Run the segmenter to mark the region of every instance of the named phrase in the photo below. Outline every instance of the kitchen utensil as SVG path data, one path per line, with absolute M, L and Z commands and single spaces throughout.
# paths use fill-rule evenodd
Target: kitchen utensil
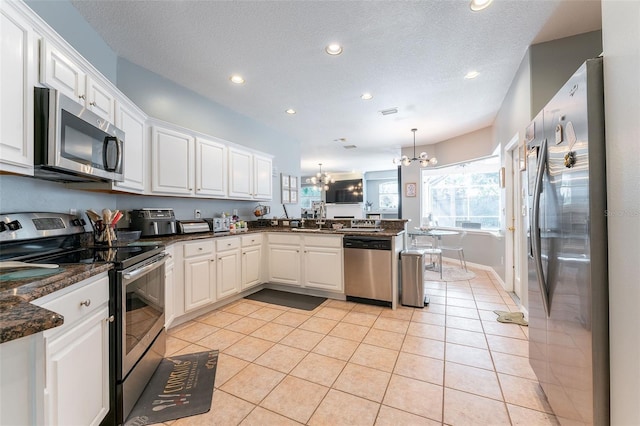
M 256 217 L 261 217 L 266 215 L 270 213 L 270 207 L 259 204 L 259 205 L 254 208 L 254 212 L 253 212 Z
M 92 209 L 88 209 L 86 212 L 88 217 L 94 222 L 95 222 L 102 219 L 100 215 Z
M 56 264 L 45 264 L 29 263 L 17 261 L 2 261 L 0 264 L 0 270 L 4 269 L 27 268 L 43 268 L 52 269 L 60 267 Z

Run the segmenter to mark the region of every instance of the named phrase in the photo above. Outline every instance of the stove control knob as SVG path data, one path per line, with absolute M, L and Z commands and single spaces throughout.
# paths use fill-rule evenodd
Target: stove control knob
M 15 231 L 22 228 L 22 227 L 19 221 L 17 220 L 15 220 L 8 223 L 7 224 L 8 229 L 12 231 Z
M 6 226 L 5 222 L 0 222 L 0 232 L 3 232 L 7 230 L 7 226 Z

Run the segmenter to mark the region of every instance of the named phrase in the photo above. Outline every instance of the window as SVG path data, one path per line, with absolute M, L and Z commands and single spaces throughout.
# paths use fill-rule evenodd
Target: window
M 398 185 L 397 181 L 387 181 L 379 184 L 379 208 L 382 210 L 397 210 L 398 206 Z
M 312 186 L 302 186 L 300 193 L 300 204 L 302 209 L 311 209 L 313 201 L 321 201 L 321 191 L 319 187 L 315 188 Z
M 422 225 L 428 225 L 444 227 L 464 228 L 494 230 L 500 228 L 500 179 L 499 175 L 500 163 L 499 157 L 492 157 L 484 159 L 436 169 L 428 169 L 422 170 Z

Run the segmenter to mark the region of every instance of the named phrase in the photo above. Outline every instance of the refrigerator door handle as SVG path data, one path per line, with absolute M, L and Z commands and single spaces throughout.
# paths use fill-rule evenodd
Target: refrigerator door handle
M 540 222 L 540 198 L 542 190 L 543 178 L 547 160 L 547 139 L 544 139 L 539 149 L 539 156 L 537 166 L 536 178 L 534 188 L 532 216 L 531 219 L 531 246 L 537 274 L 537 278 L 541 294 L 546 315 L 549 316 L 550 307 L 549 306 L 549 300 L 546 282 L 542 263 L 541 250 L 541 238 L 539 222 Z

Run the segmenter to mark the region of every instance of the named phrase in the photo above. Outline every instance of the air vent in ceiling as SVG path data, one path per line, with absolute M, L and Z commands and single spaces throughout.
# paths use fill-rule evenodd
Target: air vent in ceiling
M 354 149 L 358 147 L 355 145 L 346 145 L 344 146 L 343 147 L 343 148 L 348 149 Z
M 379 112 L 383 115 L 389 115 L 393 114 L 398 113 L 398 109 L 396 108 L 388 108 L 390 109 L 382 110 Z

